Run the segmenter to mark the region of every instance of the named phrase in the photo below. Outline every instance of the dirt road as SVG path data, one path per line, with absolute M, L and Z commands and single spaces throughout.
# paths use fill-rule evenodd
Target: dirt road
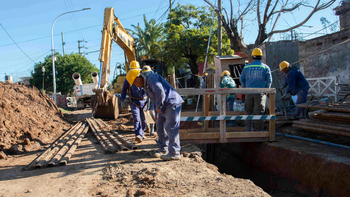
M 200 157 L 201 151 L 195 146 L 187 144 L 182 146 L 182 153 L 188 157 L 184 157 L 179 161 L 170 161 L 166 162 L 151 156 L 157 149 L 155 138 L 148 137 L 144 142 L 137 144 L 140 149 L 110 154 L 105 154 L 92 133 L 88 132 L 77 148 L 72 157 L 66 166 L 53 167 L 28 171 L 22 171 L 21 169 L 26 166 L 44 150 L 37 152 L 26 153 L 14 156 L 10 156 L 5 160 L 0 160 L 0 196 L 97 196 L 202 196 L 206 195 L 213 196 L 270 196 L 250 180 L 241 179 L 235 178 L 230 175 L 220 174 L 215 166 L 207 163 Z M 71 120 L 77 121 L 91 116 L 89 109 L 71 112 L 64 115 Z M 124 130 L 120 132 L 131 141 L 134 137 L 132 127 L 131 118 L 128 119 L 131 120 L 123 125 Z M 114 127 L 120 120 L 107 122 Z

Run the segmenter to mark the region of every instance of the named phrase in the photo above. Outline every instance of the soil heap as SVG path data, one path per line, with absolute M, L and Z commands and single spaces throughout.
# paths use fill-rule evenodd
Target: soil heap
M 23 85 L 0 82 L 0 158 L 6 158 L 6 155 L 11 154 L 18 154 L 22 152 L 35 151 L 39 149 L 46 144 L 50 143 L 71 126 L 64 118 L 62 112 L 58 109 L 53 100 L 34 87 L 28 87 Z

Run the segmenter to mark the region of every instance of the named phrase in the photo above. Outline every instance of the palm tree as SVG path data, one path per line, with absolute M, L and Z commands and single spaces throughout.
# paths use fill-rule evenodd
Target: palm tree
M 139 24 L 137 26 L 133 25 L 131 26 L 134 27 L 135 31 L 130 30 L 135 37 L 136 37 L 135 40 L 138 53 L 138 54 L 140 58 L 143 54 L 144 55 L 151 58 L 156 57 L 158 53 L 162 50 L 162 44 L 164 39 L 163 32 L 164 28 L 162 23 L 158 24 L 156 24 L 156 20 L 152 19 L 148 22 L 145 15 L 144 16 L 144 21 L 145 27 L 146 28 L 142 29 Z

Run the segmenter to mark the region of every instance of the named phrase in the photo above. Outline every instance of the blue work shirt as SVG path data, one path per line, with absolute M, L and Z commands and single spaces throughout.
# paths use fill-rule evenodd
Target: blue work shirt
M 145 106 L 147 100 L 146 97 L 146 93 L 144 89 L 145 88 L 139 87 L 139 88 L 133 85 L 130 88 L 131 101 L 137 105 L 142 108 Z M 125 102 L 124 101 L 126 97 L 126 92 L 129 91 L 129 83 L 125 78 L 123 86 L 121 93 L 121 97 L 120 98 L 121 102 Z
M 174 105 L 181 104 L 184 102 L 182 98 L 170 84 L 161 76 L 157 74 L 153 73 L 148 76 L 145 83 L 147 95 L 155 105 L 156 110 L 157 109 L 161 109 L 163 113 L 167 107 L 170 107 Z
M 245 65 L 242 71 L 240 78 L 241 86 L 244 88 L 270 88 L 271 86 L 272 81 L 272 77 L 270 69 L 267 65 L 261 62 L 261 60 L 254 60 L 252 63 Z
M 282 89 L 288 86 L 287 91 L 285 92 L 289 92 L 292 95 L 296 95 L 300 90 L 309 88 L 309 84 L 305 77 L 304 76 L 297 67 L 293 66 L 291 66 L 291 68 L 290 66 L 287 74 L 286 72 L 286 75 L 284 83 L 282 87 Z
M 229 76 L 223 76 L 223 78 L 221 80 L 219 84 L 220 88 L 235 88 L 236 86 L 236 85 L 233 79 Z

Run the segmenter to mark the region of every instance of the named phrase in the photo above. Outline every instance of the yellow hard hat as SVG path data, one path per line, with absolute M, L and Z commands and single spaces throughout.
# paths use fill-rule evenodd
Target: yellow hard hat
M 230 76 L 230 72 L 227 70 L 226 70 L 222 72 L 222 76 L 226 76 L 224 75 L 229 76 Z
M 205 72 L 203 75 L 206 76 L 209 74 Z
M 262 56 L 263 54 L 262 55 L 262 50 L 259 48 L 255 48 L 252 52 L 251 56 L 253 57 L 254 56 Z
M 282 61 L 279 65 L 280 69 L 280 71 L 284 70 L 285 68 L 289 67 L 290 64 L 286 61 Z
M 140 66 L 138 62 L 137 61 L 133 61 L 130 63 L 130 67 L 128 68 L 133 69 L 140 69 Z
M 133 69 L 129 70 L 126 76 L 126 78 L 130 85 L 134 85 L 133 84 L 136 78 L 140 75 L 141 69 Z
M 147 65 L 142 68 L 142 73 L 152 71 L 152 68 L 151 70 L 150 66 Z

